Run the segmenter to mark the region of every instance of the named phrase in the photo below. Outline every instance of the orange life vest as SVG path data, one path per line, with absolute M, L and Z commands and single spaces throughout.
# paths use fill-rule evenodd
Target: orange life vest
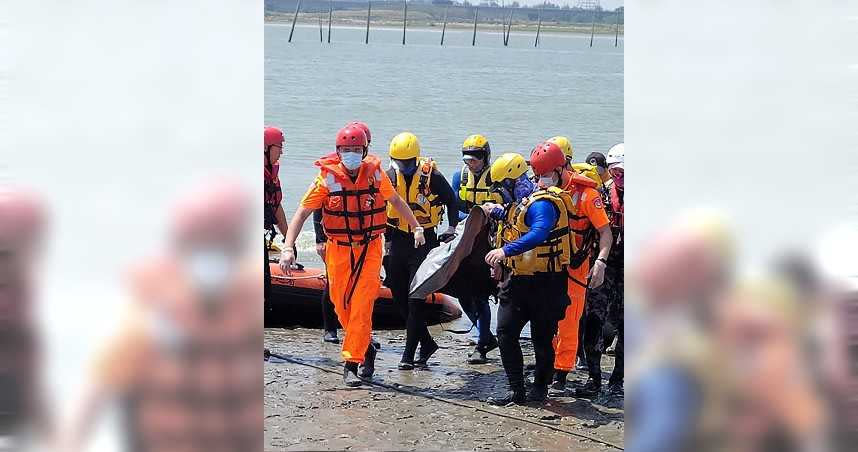
M 574 172 L 569 172 L 570 179 L 563 189 L 569 193 L 572 198 L 572 203 L 575 207 L 574 211 L 569 211 L 569 227 L 574 237 L 574 247 L 577 251 L 573 253 L 570 264 L 571 268 L 578 268 L 586 261 L 592 249 L 592 244 L 596 236 L 596 232 L 587 216 L 583 214 L 579 215 L 580 207 L 584 201 L 585 187 L 589 187 L 594 189 L 598 189 L 598 184 L 590 178 L 581 175 Z
M 329 192 L 322 210 L 322 225 L 327 236 L 341 244 L 356 244 L 367 243 L 383 233 L 387 224 L 386 202 L 380 192 L 380 182 L 382 177 L 379 159 L 373 155 L 367 155 L 360 167 L 357 177 L 354 181 L 342 166 L 338 157 L 323 157 L 314 163 L 321 169 L 321 176 Z

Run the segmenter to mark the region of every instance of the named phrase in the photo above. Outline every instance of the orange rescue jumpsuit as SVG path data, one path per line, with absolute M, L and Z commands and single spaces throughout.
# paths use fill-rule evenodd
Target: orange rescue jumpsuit
M 571 303 L 567 308 L 565 316 L 558 324 L 558 332 L 553 341 L 555 352 L 554 369 L 564 371 L 571 371 L 574 366 L 577 353 L 579 332 L 579 324 L 583 313 L 587 290 L 586 286 L 590 268 L 590 260 L 588 256 L 578 268 L 569 267 L 567 271 L 570 279 L 567 286 L 567 290 Z M 583 244 L 583 234 L 591 226 L 598 229 L 610 224 L 605 210 L 601 194 L 594 188 L 595 184 L 588 178 L 572 173 L 570 179 L 562 188 L 571 194 L 576 208 L 575 216 L 570 213 L 570 227 L 575 233 L 576 249 L 580 249 Z
M 322 223 L 328 238 L 325 257 L 330 296 L 339 321 L 345 332 L 341 355 L 346 362 L 362 363 L 371 339 L 373 305 L 381 286 L 380 273 L 383 251 L 383 239 L 381 235 L 387 226 L 386 201 L 395 196 L 396 192 L 385 172 L 381 171 L 379 158 L 368 154 L 362 163 L 354 181 L 340 164 L 338 156 L 324 157 L 315 163 L 320 169 L 320 173 L 301 200 L 301 206 L 311 210 L 322 209 Z M 353 275 L 361 265 L 357 279 L 353 281 Z

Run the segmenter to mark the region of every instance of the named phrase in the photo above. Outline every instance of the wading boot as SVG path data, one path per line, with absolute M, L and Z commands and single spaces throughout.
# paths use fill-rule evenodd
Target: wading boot
M 505 396 L 499 397 L 489 397 L 486 402 L 491 405 L 498 406 L 507 406 L 512 404 L 516 404 L 520 405 L 526 403 L 527 397 L 524 388 L 519 388 L 508 392 Z
M 474 350 L 469 356 L 467 360 L 467 364 L 484 364 L 488 362 L 487 353 L 499 347 L 498 340 L 494 337 L 492 337 L 492 341 L 486 345 L 477 345 Z
M 336 330 L 333 330 L 329 331 L 325 331 L 324 335 L 323 336 L 323 342 L 337 344 L 339 343 L 339 339 L 338 339 Z
M 350 387 L 357 387 L 361 385 L 362 381 L 357 375 L 358 367 L 358 363 L 351 362 L 347 362 L 344 366 L 343 379 L 345 386 Z
M 398 365 L 398 369 L 401 370 L 412 370 L 416 367 L 415 366 L 413 361 L 401 361 Z
M 364 362 L 361 367 L 359 377 L 366 379 L 371 379 L 374 373 L 375 369 L 374 365 L 377 354 L 377 348 L 371 343 L 366 352 Z
M 566 388 L 568 372 L 569 371 L 555 370 L 553 383 L 551 386 L 551 391 L 560 393 L 565 392 Z
M 433 339 L 428 345 L 423 345 L 421 344 L 417 360 L 413 363 L 415 367 L 426 368 L 428 367 L 428 359 L 440 348 Z
M 575 393 L 576 397 L 591 397 L 599 395 L 601 391 L 601 382 L 597 383 L 595 379 L 591 379 L 582 387 L 576 388 Z
M 527 394 L 527 402 L 546 403 L 548 396 L 548 389 L 547 385 L 537 385 L 535 383 Z

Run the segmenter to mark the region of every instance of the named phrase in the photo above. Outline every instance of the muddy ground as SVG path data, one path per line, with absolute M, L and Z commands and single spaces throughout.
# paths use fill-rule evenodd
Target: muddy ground
M 375 331 L 374 336 L 382 345 L 377 361 L 374 381 L 390 387 L 369 386 L 353 389 L 343 388 L 339 345 L 322 343 L 320 330 L 300 328 L 292 329 L 265 329 L 265 346 L 284 357 L 332 371 L 328 372 L 292 362 L 273 359 L 265 365 L 265 450 L 552 450 L 605 451 L 618 449 L 578 435 L 594 438 L 622 447 L 624 428 L 622 397 L 600 397 L 592 399 L 577 399 L 569 394 L 553 398 L 543 407 L 524 406 L 494 407 L 484 402 L 487 397 L 504 392 L 508 388 L 497 350 L 489 353 L 490 363 L 483 365 L 467 365 L 464 360 L 472 348 L 468 336 L 444 332 L 441 325 L 429 328 L 441 348 L 430 360 L 430 368 L 426 370 L 401 371 L 396 368 L 402 353 L 405 338 L 403 330 Z M 526 363 L 533 363 L 533 353 L 528 341 L 522 341 Z M 607 379 L 614 359 L 607 355 L 603 361 L 603 378 Z M 574 371 L 569 382 L 585 383 L 585 371 Z M 408 395 L 393 388 L 413 392 Z

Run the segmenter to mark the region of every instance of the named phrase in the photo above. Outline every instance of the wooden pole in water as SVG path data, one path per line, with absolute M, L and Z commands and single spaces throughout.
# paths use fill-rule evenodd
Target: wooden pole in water
M 439 45 L 443 46 L 444 42 L 445 33 L 447 22 L 449 5 L 447 5 L 446 9 L 445 7 L 444 21 L 442 29 L 441 44 Z
M 473 32 L 472 42 L 472 46 L 475 46 L 476 35 L 477 27 L 478 7 L 475 7 L 474 23 Z
M 402 45 L 406 45 L 406 39 L 407 17 L 407 0 L 404 0 L 403 26 Z
M 294 31 L 295 26 L 299 11 L 301 4 L 301 0 L 298 0 L 295 11 L 291 28 L 288 42 L 292 43 L 291 42 Z
M 371 4 L 371 1 L 368 1 L 368 5 L 367 22 L 366 27 L 365 44 L 368 44 L 369 33 L 370 27 Z
M 540 8 L 538 14 L 538 23 L 536 35 L 535 40 L 534 47 L 538 47 L 540 31 L 541 27 L 541 18 L 542 8 Z
M 619 46 L 618 45 L 619 22 L 619 8 L 617 8 L 616 13 L 616 26 L 615 43 L 615 47 Z
M 596 15 L 596 10 L 594 7 L 593 12 L 593 17 L 592 24 L 590 41 L 589 45 L 592 49 L 593 44 L 593 40 L 595 27 Z
M 319 27 L 320 39 L 320 43 L 322 43 L 324 42 L 323 37 L 323 14 L 320 10 L 319 19 Z
M 506 46 L 509 45 L 509 31 L 512 30 L 512 11 L 510 11 L 509 14 L 509 24 L 507 24 L 506 29 L 506 38 L 505 36 L 502 44 Z
M 333 4 L 333 0 L 330 0 L 329 4 L 330 4 L 329 10 L 328 27 L 327 39 L 327 43 L 331 43 L 331 32 L 332 16 Z

